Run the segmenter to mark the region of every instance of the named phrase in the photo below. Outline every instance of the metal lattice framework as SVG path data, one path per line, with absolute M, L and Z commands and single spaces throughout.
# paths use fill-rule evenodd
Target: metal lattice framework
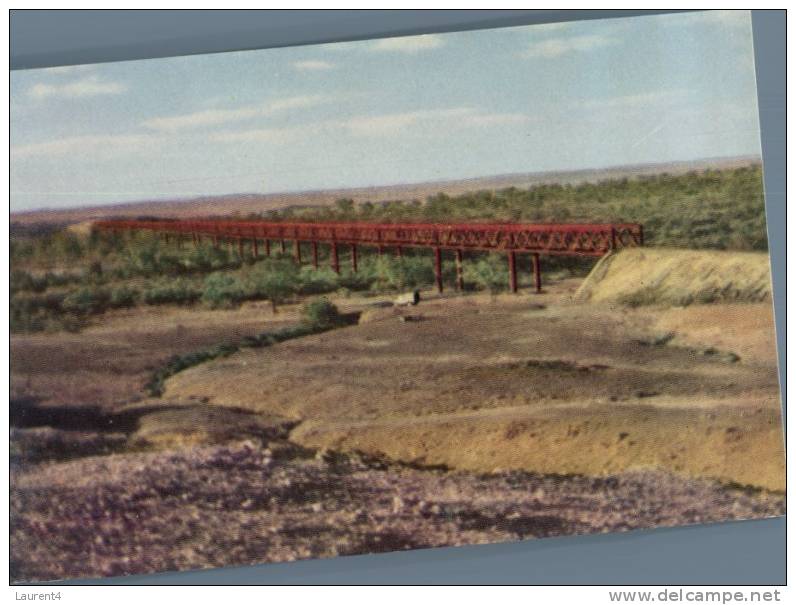
M 333 269 L 339 272 L 338 244 L 351 246 L 352 269 L 356 271 L 357 245 L 374 246 L 381 250 L 386 247 L 394 247 L 400 256 L 403 247 L 434 248 L 438 289 L 442 290 L 441 267 L 441 250 L 455 250 L 457 265 L 457 285 L 462 286 L 461 270 L 462 252 L 468 250 L 499 251 L 508 252 L 511 290 L 516 292 L 516 253 L 532 253 L 537 291 L 541 288 L 539 254 L 601 256 L 618 248 L 644 245 L 643 226 L 632 223 L 590 224 L 513 224 L 491 223 L 377 223 L 355 222 L 282 222 L 215 220 L 161 220 L 106 220 L 95 223 L 96 228 L 106 231 L 120 232 L 136 230 L 148 230 L 179 237 L 190 235 L 197 244 L 203 236 L 211 237 L 216 246 L 221 240 L 238 241 L 239 252 L 243 256 L 243 242 L 252 241 L 252 254 L 258 255 L 257 242 L 262 239 L 266 246 L 266 254 L 270 254 L 270 240 L 281 241 L 284 252 L 284 241 L 293 241 L 297 260 L 301 261 L 301 242 L 312 243 L 314 264 L 318 263 L 318 243 L 329 244 Z

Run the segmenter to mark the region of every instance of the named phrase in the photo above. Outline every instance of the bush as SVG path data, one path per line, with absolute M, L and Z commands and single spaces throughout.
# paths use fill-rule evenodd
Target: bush
M 109 305 L 113 308 L 128 308 L 135 305 L 139 297 L 139 292 L 136 290 L 127 286 L 121 286 L 111 291 Z
M 253 298 L 269 299 L 271 303 L 275 313 L 278 305 L 282 303 L 289 297 L 298 292 L 300 285 L 299 277 L 294 263 L 290 260 L 277 259 L 269 260 L 255 264 L 246 275 L 246 283 Z
M 298 277 L 298 293 L 305 295 L 322 294 L 332 292 L 338 289 L 339 285 L 339 277 L 335 272 L 330 269 L 315 269 L 309 266 L 304 266 L 300 271 Z
M 196 272 L 210 272 L 239 267 L 240 262 L 235 255 L 231 255 L 226 249 L 220 247 L 218 248 L 208 244 L 192 249 L 184 261 L 184 266 L 187 271 Z
M 308 302 L 303 305 L 301 313 L 302 319 L 302 323 L 314 329 L 326 329 L 337 326 L 343 323 L 343 319 L 337 307 L 326 298 L 320 298 Z
M 173 280 L 175 281 L 160 283 L 155 285 L 143 293 L 143 299 L 145 303 L 149 305 L 170 304 L 189 304 L 197 301 L 203 293 L 185 280 Z
M 79 315 L 89 315 L 103 312 L 107 309 L 110 301 L 110 294 L 107 290 L 100 288 L 84 287 L 69 293 L 63 300 L 61 307 L 65 312 L 72 313 Z
M 202 296 L 202 302 L 213 308 L 228 308 L 234 306 L 247 299 L 252 297 L 251 293 L 237 276 L 218 272 L 220 273 L 213 273 L 204 280 Z
M 468 281 L 475 283 L 479 288 L 487 290 L 494 295 L 507 287 L 508 279 L 508 269 L 501 263 L 500 268 L 496 264 L 495 259 L 491 258 L 483 258 L 475 262 L 464 263 L 464 278 Z

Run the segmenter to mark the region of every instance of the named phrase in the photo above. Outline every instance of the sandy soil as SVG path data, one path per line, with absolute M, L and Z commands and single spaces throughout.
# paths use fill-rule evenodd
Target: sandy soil
M 771 307 L 768 303 L 668 309 L 633 309 L 566 304 L 574 284 L 566 282 L 544 296 L 503 296 L 493 302 L 488 296 L 431 299 L 411 312 L 422 320 L 402 323 L 393 312 L 382 313 L 380 320 L 259 350 L 250 350 L 182 372 L 168 381 L 165 399 L 174 401 L 197 400 L 275 414 L 299 422 L 291 438 L 307 446 L 359 450 L 413 463 L 437 464 L 481 472 L 503 469 L 599 475 L 637 468 L 651 468 L 778 490 L 784 490 L 784 462 Z

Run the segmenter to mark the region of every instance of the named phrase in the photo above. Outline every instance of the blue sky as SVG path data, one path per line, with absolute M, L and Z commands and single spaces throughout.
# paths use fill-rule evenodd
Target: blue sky
M 453 179 L 505 173 L 562 170 L 760 153 L 750 16 L 747 11 L 705 12 L 567 23 L 358 42 L 11 72 L 11 209 L 60 208 L 150 199 L 247 192 L 273 192 Z

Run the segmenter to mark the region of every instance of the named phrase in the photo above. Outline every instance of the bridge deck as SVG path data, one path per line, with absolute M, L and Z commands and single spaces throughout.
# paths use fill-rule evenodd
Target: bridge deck
M 194 234 L 220 238 L 283 240 L 399 247 L 419 247 L 527 252 L 549 254 L 602 255 L 616 248 L 644 245 L 642 225 L 629 223 L 597 224 L 513 224 L 491 223 L 380 223 L 354 222 L 283 222 L 208 220 L 107 220 L 96 222 L 96 228 L 115 231 L 146 230 L 177 234 Z
M 318 268 L 318 243 L 330 245 L 330 260 L 333 271 L 340 273 L 338 246 L 342 244 L 350 246 L 351 270 L 357 271 L 357 245 L 376 246 L 380 252 L 386 247 L 393 247 L 400 257 L 403 247 L 421 247 L 434 249 L 434 264 L 437 288 L 442 293 L 442 250 L 455 250 L 457 289 L 463 289 L 463 251 L 468 250 L 501 251 L 507 253 L 509 272 L 509 287 L 512 292 L 517 292 L 517 253 L 531 253 L 535 287 L 537 292 L 541 291 L 541 273 L 540 254 L 601 256 L 618 248 L 643 245 L 643 228 L 640 224 L 626 223 L 596 224 L 515 224 L 493 223 L 378 223 L 356 222 L 282 222 L 215 220 L 106 220 L 95 223 L 97 229 L 115 232 L 146 230 L 163 233 L 167 240 L 172 233 L 181 241 L 183 235 L 190 234 L 197 246 L 203 236 L 210 236 L 217 247 L 223 238 L 230 242 L 237 241 L 239 256 L 244 257 L 244 241 L 251 241 L 251 254 L 259 257 L 258 241 L 263 240 L 266 255 L 270 255 L 270 240 L 280 241 L 283 254 L 286 240 L 292 240 L 296 261 L 302 263 L 301 243 L 311 242 L 314 267 Z

